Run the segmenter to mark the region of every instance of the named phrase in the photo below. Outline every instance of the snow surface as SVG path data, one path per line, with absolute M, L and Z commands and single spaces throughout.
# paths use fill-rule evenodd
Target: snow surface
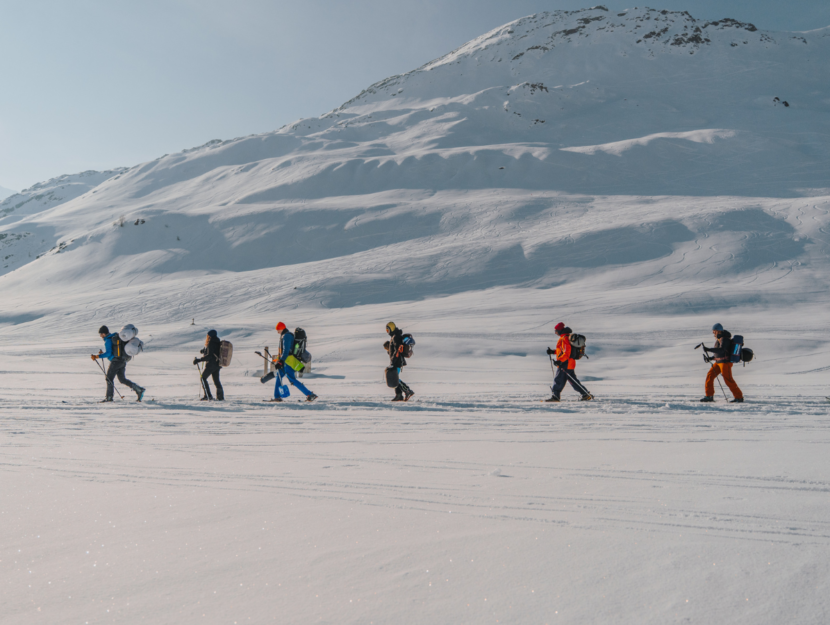
M 697 21 L 688 14 L 639 9 L 618 13 L 597 9 L 539 14 L 505 25 L 412 72 L 379 82 L 336 110 L 270 133 L 208 144 L 131 168 L 66 176 L 36 186 L 0 203 L 3 488 L 0 609 L 4 623 L 150 622 L 513 623 L 825 623 L 828 575 L 827 498 L 828 251 L 830 220 L 830 28 L 803 33 L 767 33 L 733 20 Z M 305 381 L 321 402 L 264 405 L 273 389 L 258 384 L 263 362 L 251 352 L 278 341 L 273 326 L 279 321 L 307 329 L 315 370 Z M 694 347 L 717 321 L 744 337 L 758 358 L 735 374 L 748 403 L 699 405 L 706 367 Z M 104 392 L 101 373 L 87 356 L 100 348 L 100 324 L 135 323 L 147 349 L 128 366 L 128 377 L 148 388 L 147 403 L 93 404 Z M 545 350 L 560 319 L 588 337 L 588 356 L 576 369 L 598 402 L 545 404 L 551 373 Z M 416 354 L 402 376 L 417 392 L 410 404 L 393 405 L 382 381 L 384 324 L 391 319 L 417 337 Z M 234 363 L 222 373 L 228 402 L 200 404 L 193 358 L 211 327 L 235 345 Z

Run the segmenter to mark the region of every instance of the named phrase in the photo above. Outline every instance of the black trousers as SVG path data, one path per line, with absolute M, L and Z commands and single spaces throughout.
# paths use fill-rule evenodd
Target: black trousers
M 107 385 L 106 398 L 112 400 L 114 393 L 114 380 L 116 375 L 120 383 L 134 390 L 136 385 L 125 377 L 125 372 L 127 361 L 125 360 L 120 360 L 116 359 L 111 361 L 107 370 L 106 376 L 107 378 Z
M 401 380 L 398 385 L 395 389 L 396 397 L 403 397 L 404 392 L 409 392 L 412 390 Z
M 207 363 L 201 376 L 205 394 L 206 397 L 210 398 L 212 397 L 207 378 L 212 377 L 216 392 L 216 397 L 219 401 L 224 399 L 224 394 L 219 375 L 221 368 L 217 363 Z
M 575 370 L 569 370 L 562 367 L 558 367 L 554 379 L 554 383 L 552 387 L 552 393 L 557 397 L 559 397 L 567 382 L 581 395 L 589 394 L 587 390 L 579 381 L 575 373 Z

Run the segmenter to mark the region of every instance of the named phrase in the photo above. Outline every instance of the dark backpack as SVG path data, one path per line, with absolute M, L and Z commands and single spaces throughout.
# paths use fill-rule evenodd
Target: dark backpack
M 583 335 L 570 333 L 569 337 L 569 341 L 571 345 L 571 352 L 570 359 L 578 360 L 584 357 L 589 358 L 585 355 L 586 341 L 586 337 Z
M 738 363 L 742 362 L 742 352 L 743 348 L 744 340 L 742 335 L 733 335 L 730 340 L 731 341 L 730 348 L 730 362 L 734 363 Z
M 730 361 L 733 363 L 741 363 L 745 364 L 752 361 L 754 357 L 754 353 L 753 350 L 744 346 L 744 341 L 743 336 L 739 335 L 732 336 L 732 345 L 730 353 Z
M 415 341 L 411 334 L 404 334 L 402 337 L 403 348 L 402 355 L 406 358 L 412 358 L 414 351 Z
M 299 327 L 294 330 L 294 340 L 293 355 L 297 358 L 302 361 L 301 355 L 305 352 L 307 343 L 307 335 L 304 329 Z
M 111 338 L 111 344 L 112 348 L 113 360 L 119 360 L 130 361 L 131 357 L 125 352 L 125 341 L 121 340 L 120 336 L 116 332 Z

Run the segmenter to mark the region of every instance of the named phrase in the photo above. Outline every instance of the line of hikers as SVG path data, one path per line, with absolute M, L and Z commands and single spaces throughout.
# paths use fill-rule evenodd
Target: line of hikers
M 301 327 L 291 332 L 284 322 L 278 322 L 276 329 L 280 336 L 278 354 L 254 352 L 272 366 L 272 371 L 259 378 L 263 384 L 275 379 L 273 398 L 267 402 L 282 402 L 290 393 L 286 381 L 298 389 L 310 403 L 319 397 L 297 379 L 311 364 L 311 354 L 306 350 L 307 335 Z M 743 403 L 743 394 L 732 376 L 732 365 L 737 362 L 750 362 L 753 357 L 753 351 L 743 346 L 743 336 L 733 336 L 718 323 L 711 328 L 716 341 L 711 349 L 700 343 L 695 349 L 703 346 L 705 362 L 713 363 L 706 376 L 704 402 L 714 402 L 714 382 L 721 374 L 733 395 L 732 403 Z M 146 389 L 128 380 L 125 375 L 127 362 L 143 350 L 143 343 L 138 339 L 136 326 L 129 324 L 119 332 L 111 333 L 105 325 L 98 330 L 106 348 L 91 356 L 92 360 L 109 359 L 111 363 L 106 371 L 99 363 L 107 381 L 106 398 L 101 402 L 112 402 L 115 390 L 114 379 L 136 392 L 138 402 L 144 397 Z M 561 394 L 567 383 L 580 395 L 580 402 L 595 399 L 578 378 L 575 371 L 577 360 L 589 357 L 585 354 L 586 338 L 575 333 L 561 321 L 554 329 L 558 338 L 555 349 L 547 348 L 554 377 L 551 397 L 544 402 L 559 402 Z M 389 339 L 383 345 L 391 361 L 384 374 L 387 385 L 395 390 L 393 401 L 409 401 L 415 392 L 399 378 L 402 370 L 407 364 L 407 358 L 412 357 L 416 340 L 391 321 L 385 326 Z M 209 330 L 200 356 L 192 359 L 195 366 L 205 363 L 204 369 L 199 369 L 204 402 L 214 400 L 208 381 L 212 379 L 218 401 L 224 400 L 224 392 L 220 379 L 220 370 L 230 364 L 233 348 L 229 342 L 220 340 L 216 330 Z

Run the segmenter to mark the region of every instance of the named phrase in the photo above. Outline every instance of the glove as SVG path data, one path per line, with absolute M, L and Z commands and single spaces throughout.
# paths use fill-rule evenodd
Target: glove
M 193 365 L 197 365 L 200 362 L 198 358 L 194 358 L 193 363 Z
M 204 347 L 200 350 L 200 354 L 205 355 L 207 350 L 208 349 Z
M 98 356 L 93 354 L 92 356 L 91 354 L 91 358 L 93 361 L 97 361 L 98 357 Z
M 557 367 L 561 366 L 563 364 L 562 361 L 556 360 L 554 360 L 554 365 Z
M 547 354 L 549 355 L 553 355 L 555 352 L 555 350 L 552 350 L 549 346 L 546 351 Z
M 280 361 L 277 361 L 275 364 L 276 368 L 280 370 L 282 370 L 284 366 L 284 363 Z

